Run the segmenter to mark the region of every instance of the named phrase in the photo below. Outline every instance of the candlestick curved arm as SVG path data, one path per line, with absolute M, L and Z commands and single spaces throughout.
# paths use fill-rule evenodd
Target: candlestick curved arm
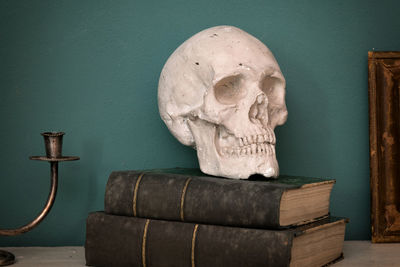
M 46 161 L 50 163 L 51 173 L 51 182 L 50 191 L 47 202 L 45 206 L 39 215 L 33 220 L 29 223 L 21 227 L 14 229 L 0 229 L 0 235 L 9 236 L 13 236 L 17 235 L 22 234 L 31 230 L 35 227 L 44 219 L 51 209 L 55 200 L 56 195 L 57 191 L 58 181 L 58 162 L 64 161 L 68 161 L 79 160 L 79 157 L 71 156 L 63 156 L 55 158 L 50 158 L 43 156 L 33 156 L 29 158 L 32 160 Z
M 25 225 L 18 228 L 12 229 L 0 229 L 0 235 L 9 236 L 13 236 L 17 235 L 22 234 L 29 231 L 35 227 L 44 219 L 51 209 L 55 200 L 56 195 L 57 191 L 58 181 L 58 162 L 50 162 L 51 166 L 51 181 L 50 192 L 45 206 L 39 215 L 33 220 L 29 223 Z

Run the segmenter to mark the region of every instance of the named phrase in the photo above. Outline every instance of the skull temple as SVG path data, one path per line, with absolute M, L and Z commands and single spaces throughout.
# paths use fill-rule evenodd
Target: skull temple
M 161 117 L 172 134 L 182 143 L 196 149 L 200 167 L 204 173 L 231 178 L 247 178 L 253 174 L 260 174 L 266 177 L 278 177 L 279 169 L 275 154 L 275 148 L 276 140 L 274 132 L 275 127 L 284 123 L 287 118 L 287 111 L 285 101 L 285 79 L 271 51 L 260 41 L 246 32 L 231 26 L 217 26 L 200 32 L 183 43 L 168 59 L 161 73 L 158 89 L 158 104 Z

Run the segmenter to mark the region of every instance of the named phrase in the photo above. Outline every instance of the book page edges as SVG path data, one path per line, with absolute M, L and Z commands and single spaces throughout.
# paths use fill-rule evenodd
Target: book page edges
M 313 184 L 313 186 L 306 186 L 295 189 L 284 190 L 280 200 L 279 223 L 282 226 L 301 225 L 322 217 L 327 216 L 329 212 L 330 198 L 331 192 L 334 184 L 334 180 L 330 180 Z

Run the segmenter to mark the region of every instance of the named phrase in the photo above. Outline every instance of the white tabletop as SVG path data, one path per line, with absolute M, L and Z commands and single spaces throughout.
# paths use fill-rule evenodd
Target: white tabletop
M 344 245 L 344 260 L 343 260 L 331 266 L 338 267 L 400 267 L 400 243 L 373 244 L 369 241 L 346 241 Z M 1 249 L 14 253 L 18 262 L 11 266 L 20 267 L 80 267 L 85 266 L 84 249 L 83 247 L 10 247 Z

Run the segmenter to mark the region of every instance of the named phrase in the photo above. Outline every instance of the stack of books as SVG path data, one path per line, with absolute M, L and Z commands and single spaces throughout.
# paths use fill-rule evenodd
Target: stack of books
M 106 187 L 105 198 L 105 211 L 91 213 L 88 217 L 85 250 L 87 266 L 141 266 L 214 267 L 227 266 L 231 267 L 292 266 L 323 266 L 341 258 L 347 219 L 329 216 L 330 194 L 335 181 L 331 179 L 285 176 L 281 176 L 277 179 L 269 179 L 253 177 L 249 180 L 237 180 L 208 176 L 196 170 L 184 169 L 167 169 L 147 171 L 119 171 L 111 173 Z

